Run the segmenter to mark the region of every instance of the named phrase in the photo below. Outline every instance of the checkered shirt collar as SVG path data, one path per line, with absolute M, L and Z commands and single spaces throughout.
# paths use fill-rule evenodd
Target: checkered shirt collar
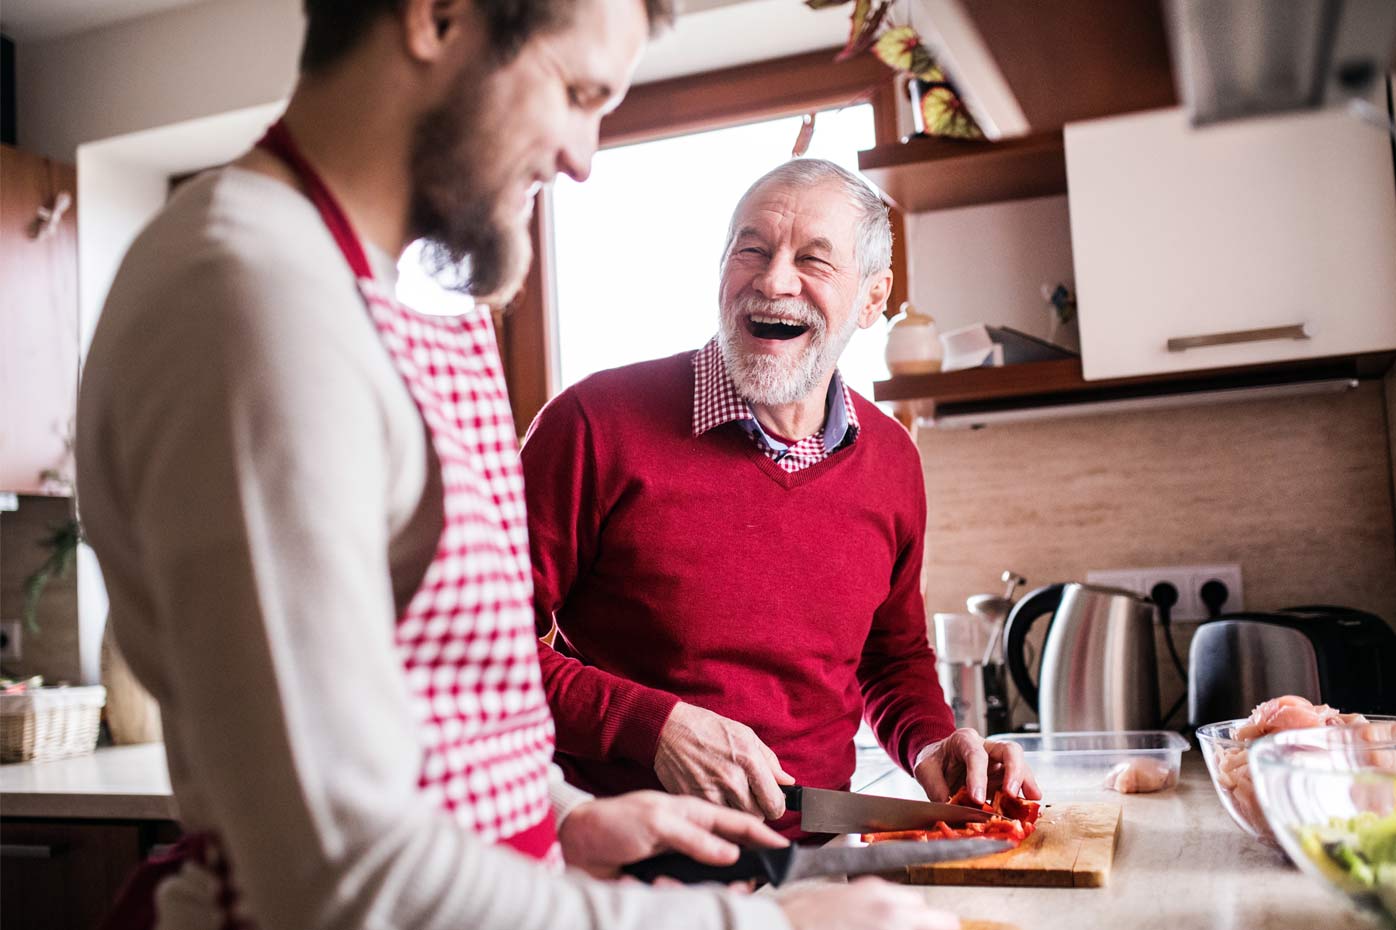
M 717 337 L 713 337 L 694 357 L 695 383 L 693 418 L 693 435 L 698 436 L 724 423 L 736 421 L 760 426 L 747 401 L 741 397 L 724 364 Z M 831 452 L 848 439 L 854 438 L 860 426 L 850 391 L 836 369 L 831 386 L 842 399 L 842 418 L 836 416 L 832 408 L 826 418 L 824 439 L 826 450 Z M 839 419 L 845 420 L 843 430 L 837 428 Z

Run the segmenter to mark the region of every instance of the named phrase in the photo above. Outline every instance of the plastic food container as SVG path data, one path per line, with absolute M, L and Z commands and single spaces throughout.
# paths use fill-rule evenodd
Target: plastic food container
M 1027 761 L 1045 795 L 1071 791 L 1098 791 L 1104 789 L 1107 775 L 1119 764 L 1144 760 L 1164 766 L 1168 769 L 1170 784 L 1176 784 L 1181 763 L 1181 754 L 1191 747 L 1183 737 L 1173 731 L 1149 730 L 1145 731 L 1101 731 L 1040 734 L 1001 734 L 990 737 L 994 740 L 1015 742 L 1022 747 Z

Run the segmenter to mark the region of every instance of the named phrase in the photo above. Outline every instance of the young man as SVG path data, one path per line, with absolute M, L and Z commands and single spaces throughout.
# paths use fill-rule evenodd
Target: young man
M 832 163 L 812 159 L 787 162 L 754 183 L 735 208 L 722 261 L 719 334 L 701 350 L 598 374 L 560 395 L 539 414 L 523 449 L 540 632 L 556 624 L 555 648 L 540 651 L 549 701 L 559 722 L 559 760 L 573 782 L 598 793 L 662 787 L 777 819 L 786 813 L 780 783 L 845 789 L 854 768 L 853 734 L 865 715 L 886 750 L 917 778 L 932 799 L 943 800 L 963 783 L 980 799 L 991 785 L 1040 796 L 1015 744 L 986 742 L 971 730 L 956 731 L 936 678 L 919 587 L 927 507 L 918 453 L 902 428 L 841 383 L 836 362 L 854 332 L 880 317 L 889 292 L 891 237 L 886 208 L 865 183 Z M 799 832 L 790 816 L 777 825 L 791 836 Z
M 446 319 L 418 316 L 393 299 L 394 264 L 408 243 L 422 237 L 439 272 L 470 266 L 462 285 L 485 300 L 505 302 L 528 267 L 526 221 L 534 190 L 560 172 L 585 179 L 602 115 L 622 98 L 650 27 L 669 16 L 663 0 L 310 0 L 301 77 L 282 121 L 233 166 L 189 182 L 133 245 L 113 285 L 87 363 L 79 410 L 79 480 L 85 523 L 104 570 L 118 642 L 163 709 L 171 779 L 187 833 L 176 854 L 146 869 L 113 921 L 171 928 L 249 925 L 265 928 L 580 928 L 825 926 L 847 916 L 857 926 L 943 926 L 942 918 L 882 883 L 826 888 L 775 901 L 710 890 L 656 890 L 558 873 L 561 859 L 601 876 L 665 848 L 730 862 L 739 843 L 779 843 L 759 822 L 689 800 L 644 793 L 601 802 L 567 790 L 550 773 L 553 733 L 537 667 L 523 502 L 512 425 L 487 312 Z

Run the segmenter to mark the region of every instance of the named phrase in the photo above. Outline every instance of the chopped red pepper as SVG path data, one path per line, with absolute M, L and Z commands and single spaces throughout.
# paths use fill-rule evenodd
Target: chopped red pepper
M 986 821 L 966 823 L 955 828 L 942 821 L 925 830 L 915 830 L 862 834 L 862 840 L 867 843 L 895 840 L 928 840 L 961 838 L 979 836 L 1008 840 L 1017 844 L 1035 832 L 1035 824 L 1040 815 L 1040 802 L 1006 795 L 1001 791 L 996 792 L 991 803 L 974 801 L 966 788 L 962 788 L 950 799 L 950 803 L 992 813 L 993 817 Z

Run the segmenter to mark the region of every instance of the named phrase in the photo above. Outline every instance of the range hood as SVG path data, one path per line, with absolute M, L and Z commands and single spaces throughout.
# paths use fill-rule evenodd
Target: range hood
M 1165 10 L 1177 92 L 1194 126 L 1268 114 L 1319 109 L 1369 98 L 1384 84 L 1396 44 L 1396 2 L 1392 0 L 1165 0 Z

